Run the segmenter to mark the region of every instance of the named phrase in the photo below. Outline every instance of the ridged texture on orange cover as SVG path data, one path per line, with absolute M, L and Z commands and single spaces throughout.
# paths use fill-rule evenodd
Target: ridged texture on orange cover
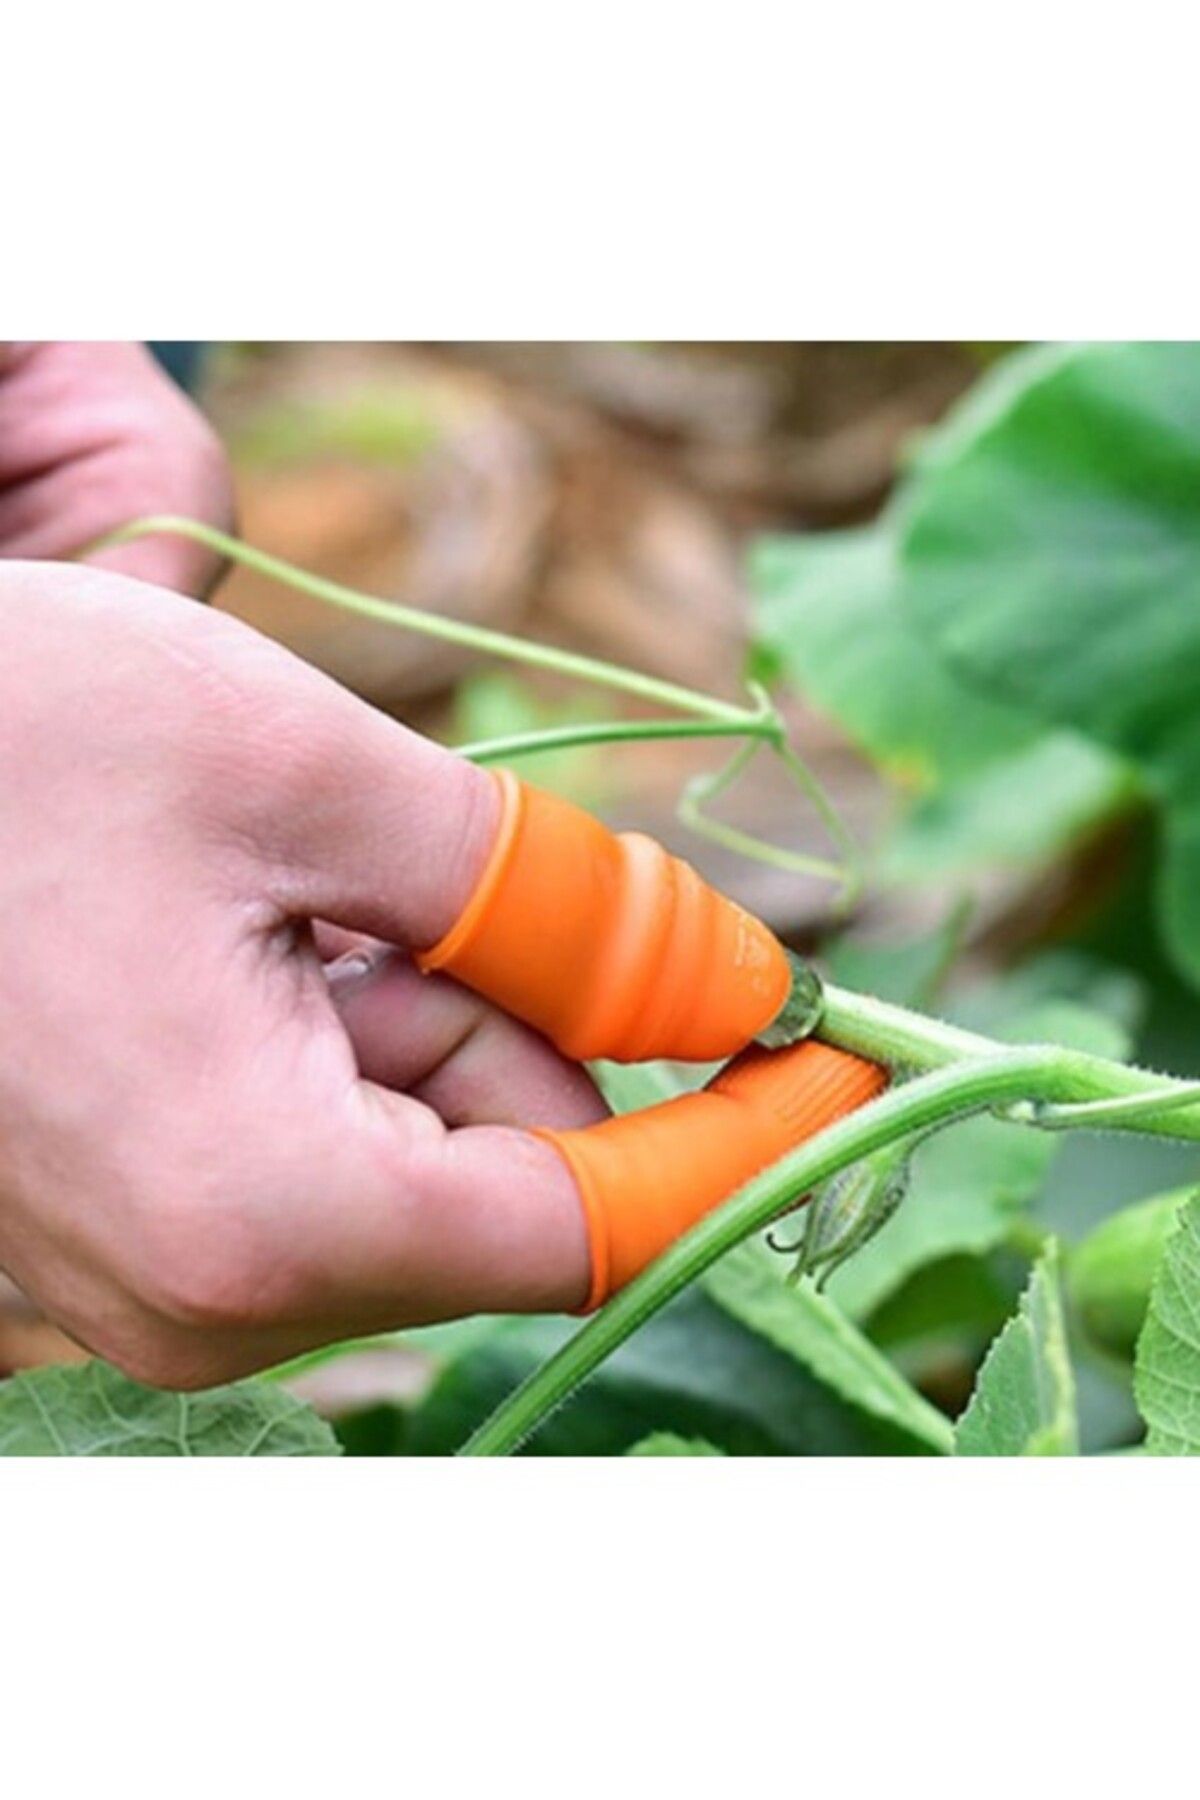
M 887 1085 L 887 1072 L 871 1062 L 812 1041 L 772 1052 L 755 1047 L 742 1054 L 704 1090 L 581 1130 L 538 1133 L 564 1156 L 579 1188 L 587 1220 L 592 1262 L 592 1285 L 584 1311 L 592 1309 L 621 1288 L 704 1215 L 769 1164 L 876 1095 Z
M 565 1054 L 577 1059 L 643 1060 L 663 1056 L 702 1062 L 735 1054 L 778 1014 L 790 990 L 790 970 L 783 950 L 768 929 L 651 839 L 638 834 L 614 834 L 583 810 L 504 773 L 498 776 L 503 798 L 502 822 L 489 862 L 465 911 L 442 941 L 417 959 L 422 969 L 444 971 L 542 1032 Z

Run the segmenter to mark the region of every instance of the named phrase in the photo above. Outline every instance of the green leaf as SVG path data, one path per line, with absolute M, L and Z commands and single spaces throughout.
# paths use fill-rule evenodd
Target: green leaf
M 887 519 L 866 529 L 759 541 L 751 564 L 759 658 L 835 719 L 887 774 L 919 793 L 914 809 L 882 854 L 879 872 L 885 880 L 928 879 L 929 868 L 958 875 L 994 862 L 1025 866 L 1051 858 L 1129 802 L 1129 777 L 1117 761 L 1072 732 L 1049 732 L 1023 712 L 965 684 L 914 628 L 901 602 L 895 531 Z
M 1146 1448 L 1153 1455 L 1200 1455 L 1200 1194 L 1194 1194 L 1178 1212 L 1176 1225 L 1167 1239 L 1150 1295 L 1149 1312 L 1138 1342 L 1135 1369 L 1136 1402 L 1148 1428 Z
M 926 1449 L 926 1440 L 844 1400 L 799 1363 L 735 1319 L 705 1293 L 693 1287 L 624 1343 L 569 1402 L 545 1422 L 523 1451 L 535 1455 L 614 1455 L 658 1431 L 703 1440 L 732 1455 L 830 1455 L 909 1454 Z M 446 1367 L 411 1417 L 404 1448 L 412 1455 L 452 1454 L 516 1385 L 579 1328 L 577 1322 L 537 1319 L 504 1321 L 484 1340 Z
M 0 1456 L 292 1456 L 337 1455 L 340 1449 L 332 1431 L 310 1408 L 275 1384 L 256 1379 L 199 1393 L 171 1394 L 132 1382 L 108 1365 L 95 1361 L 83 1365 L 44 1368 L 17 1376 L 0 1385 Z
M 757 540 L 751 552 L 750 577 L 755 600 L 755 636 L 770 655 L 772 666 L 813 703 L 832 716 L 881 767 L 919 786 L 954 765 L 964 749 L 964 735 L 954 724 L 955 709 L 963 702 L 962 686 L 926 649 L 896 604 L 895 551 L 890 528 L 881 524 L 855 530 Z M 965 742 L 969 764 L 1024 743 L 1033 733 L 1027 721 L 984 703 L 980 706 L 980 729 Z
M 669 1457 L 722 1456 L 723 1452 L 705 1440 L 696 1438 L 686 1439 L 673 1433 L 661 1432 L 649 1435 L 633 1446 L 625 1453 L 630 1456 Z
M 969 1456 L 1077 1455 L 1078 1445 L 1074 1378 L 1069 1355 L 1059 1286 L 1057 1246 L 1052 1239 L 1033 1271 L 1018 1310 L 993 1345 L 981 1368 L 971 1400 L 955 1431 L 957 1454 Z
M 1020 713 L 972 694 L 924 645 L 898 605 L 893 535 L 886 524 L 855 530 L 759 540 L 751 555 L 751 581 L 756 600 L 756 635 L 771 652 L 779 668 L 807 698 L 833 716 L 882 768 L 919 786 L 939 776 L 973 770 L 997 756 L 1024 747 L 1038 732 Z
M 1166 823 L 1158 906 L 1167 942 L 1180 966 L 1200 984 L 1200 724 L 1195 675 L 1200 655 L 1200 345 L 1189 343 L 1093 344 L 1013 358 L 940 433 L 902 508 L 901 586 L 908 617 L 927 643 L 979 693 L 1002 698 L 1045 726 L 1071 728 L 1134 766 Z
M 1048 862 L 1085 840 L 1101 822 L 1134 806 L 1140 790 L 1130 770 L 1075 734 L 1055 732 L 1039 736 L 1025 747 L 992 762 L 969 777 L 940 786 L 918 798 L 881 848 L 878 870 L 881 881 L 903 885 L 966 875 L 981 868 L 1023 868 Z
M 1119 1356 L 1132 1357 L 1147 1315 L 1153 1283 L 1169 1236 L 1182 1205 L 1196 1189 L 1187 1187 L 1145 1199 L 1111 1214 L 1070 1252 L 1067 1269 L 1069 1289 L 1085 1331 L 1095 1343 Z
M 870 1316 L 870 1338 L 893 1358 L 902 1353 L 906 1367 L 929 1365 L 945 1367 L 947 1359 L 975 1361 L 1005 1324 L 1019 1296 L 1019 1286 L 1006 1279 L 1016 1259 L 961 1254 L 926 1263 L 882 1303 Z
M 760 1242 L 746 1242 L 722 1259 L 704 1278 L 705 1291 L 723 1309 L 787 1355 L 794 1358 L 841 1398 L 871 1416 L 908 1433 L 934 1451 L 949 1451 L 953 1435 L 945 1418 L 926 1402 L 829 1299 L 807 1280 L 793 1287 L 784 1283 L 778 1259 Z

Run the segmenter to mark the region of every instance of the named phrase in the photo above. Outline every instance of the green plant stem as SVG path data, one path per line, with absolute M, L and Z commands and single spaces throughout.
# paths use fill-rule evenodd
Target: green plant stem
M 470 1438 L 459 1454 L 477 1456 L 506 1455 L 517 1449 L 547 1416 L 642 1324 L 735 1244 L 779 1215 L 794 1199 L 869 1154 L 902 1137 L 1017 1098 L 1067 1098 L 1074 1090 L 1061 1052 L 1011 1051 L 941 1069 L 897 1088 L 835 1124 L 756 1177 L 678 1240 L 511 1394 Z
M 827 984 L 821 1021 L 816 1035 L 829 1043 L 890 1066 L 926 1071 L 966 1060 L 994 1059 L 1001 1050 L 996 1041 L 874 998 Z M 1051 1047 L 1049 1051 L 1070 1073 L 1074 1091 L 1067 1097 L 1072 1105 L 1105 1102 L 1105 1113 L 1089 1112 L 1073 1122 L 1081 1126 L 1093 1124 L 1190 1140 L 1200 1139 L 1200 1090 L 1196 1085 L 1084 1053 Z M 1021 1121 L 1030 1124 L 1070 1125 L 1073 1121 L 1066 1107 L 1036 1112 Z M 1119 1109 L 1107 1103 L 1128 1102 Z
M 78 555 L 148 536 L 168 533 L 186 537 L 281 584 L 350 612 L 468 648 L 616 690 L 688 715 L 694 723 L 689 731 L 665 721 L 636 721 L 566 726 L 465 747 L 458 752 L 480 762 L 591 743 L 672 737 L 745 736 L 751 753 L 765 743 L 778 756 L 811 803 L 844 860 L 844 866 L 780 847 L 705 819 L 694 826 L 749 857 L 787 870 L 841 882 L 839 905 L 844 910 L 861 891 L 864 876 L 858 849 L 816 776 L 790 746 L 783 721 L 761 684 L 749 683 L 754 705 L 747 708 L 595 658 L 526 640 L 367 594 L 316 575 L 243 543 L 199 521 L 162 514 L 133 521 L 86 546 Z
M 811 874 L 849 883 L 849 873 L 834 863 L 769 842 L 709 816 L 703 809 L 705 803 L 717 797 L 737 780 L 761 748 L 761 742 L 750 737 L 716 773 L 695 777 L 685 788 L 677 809 L 678 818 L 696 833 L 730 851 L 792 873 Z M 773 738 L 768 740 L 779 750 Z
M 508 760 L 520 756 L 595 744 L 663 739 L 697 739 L 747 736 L 769 742 L 769 732 L 758 728 L 749 717 L 743 722 L 703 721 L 620 721 L 585 723 L 543 728 L 456 746 L 456 753 L 468 760 L 481 764 Z
M 1140 1109 L 1115 1121 L 1125 1128 L 1188 1141 L 1200 1140 L 1200 1106 L 1192 1097 L 1195 1085 L 1055 1046 L 1008 1049 L 982 1036 L 831 986 L 818 1037 L 874 1060 L 924 1070 L 806 1143 L 754 1179 L 682 1237 L 502 1403 L 463 1448 L 463 1455 L 509 1454 L 634 1331 L 738 1241 L 771 1222 L 798 1197 L 869 1154 L 907 1137 L 928 1133 L 971 1114 L 1024 1102 L 1069 1107 L 1136 1097 Z
M 1200 1085 L 1194 1082 L 1166 1088 L 1156 1076 L 1156 1084 L 1145 1092 L 1112 1099 L 1103 1099 L 1063 1105 L 1048 1103 L 1034 1106 L 1029 1122 L 1044 1130 L 1095 1129 L 1137 1129 L 1147 1119 L 1158 1119 L 1160 1126 L 1162 1114 L 1200 1103 Z
M 685 786 L 676 814 L 692 831 L 727 850 L 790 873 L 813 875 L 843 883 L 839 904 L 843 907 L 860 891 L 862 878 L 857 853 L 839 823 L 833 834 L 848 860 L 842 865 L 776 844 L 709 816 L 703 807 L 733 784 L 767 741 L 795 777 L 797 767 L 805 772 L 804 790 L 810 798 L 815 790 L 825 802 L 823 791 L 813 782 L 800 759 L 790 762 L 791 752 L 771 728 L 749 737 L 727 763 L 714 773 L 697 776 Z
M 135 520 L 88 546 L 80 555 L 149 536 L 167 534 L 185 537 L 232 561 L 303 593 L 354 614 L 376 620 L 470 649 L 619 691 L 670 709 L 743 727 L 760 718 L 760 708 L 750 709 L 599 659 L 548 646 L 371 595 L 311 573 L 200 522 L 164 514 Z
M 838 906 L 840 912 L 847 912 L 860 898 L 866 878 L 860 852 L 832 801 L 813 773 L 792 748 L 782 732 L 774 744 L 775 752 L 813 805 L 831 839 L 844 859 L 846 875 Z
M 824 1007 L 818 1034 L 830 1043 L 884 1064 L 928 1071 L 966 1058 L 991 1057 L 1001 1048 L 995 1040 L 886 1001 L 828 983 L 824 985 Z

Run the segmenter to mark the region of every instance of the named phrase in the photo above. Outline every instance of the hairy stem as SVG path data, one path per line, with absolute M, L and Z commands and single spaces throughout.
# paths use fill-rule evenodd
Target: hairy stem
M 460 1455 L 489 1456 L 509 1454 L 642 1324 L 735 1244 L 779 1215 L 795 1198 L 874 1151 L 902 1137 L 1017 1098 L 1068 1098 L 1074 1090 L 1058 1051 L 1012 1051 L 936 1071 L 893 1090 L 829 1128 L 750 1181 L 727 1202 L 699 1222 L 619 1294 L 509 1396 L 464 1445 Z
M 1050 1051 L 1073 1084 L 1068 1106 L 1034 1112 L 1022 1122 L 1058 1127 L 1095 1125 L 1190 1140 L 1200 1139 L 1200 1086 L 1082 1052 L 1055 1048 Z M 871 997 L 830 985 L 824 988 L 824 1008 L 817 1034 L 825 1041 L 887 1065 L 927 1071 L 965 1060 L 995 1059 L 1002 1049 L 995 1040 Z M 1074 1106 L 1090 1109 L 1071 1116 Z
M 830 987 L 818 1037 L 873 1059 L 926 1070 L 807 1142 L 753 1180 L 677 1242 L 502 1403 L 463 1448 L 463 1455 L 509 1454 L 635 1330 L 735 1244 L 779 1215 L 799 1196 L 868 1155 L 906 1137 L 924 1134 L 974 1113 L 1031 1101 L 1037 1109 L 1052 1107 L 1061 1119 L 1078 1106 L 1081 1127 L 1093 1122 L 1190 1141 L 1200 1140 L 1200 1106 L 1194 1097 L 1197 1086 L 1052 1045 L 1009 1050 L 984 1037 L 870 998 Z M 1098 1101 L 1132 1100 L 1136 1107 L 1106 1108 L 1102 1121 L 1087 1109 Z

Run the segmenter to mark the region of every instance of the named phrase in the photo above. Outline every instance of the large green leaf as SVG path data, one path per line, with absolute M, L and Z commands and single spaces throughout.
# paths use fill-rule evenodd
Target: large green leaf
M 902 511 L 901 586 L 907 616 L 929 646 L 981 695 L 1001 699 L 1049 727 L 1071 727 L 1139 769 L 1145 790 L 1163 810 L 1166 853 L 1159 900 L 1166 937 L 1181 967 L 1200 982 L 1200 709 L 1196 703 L 1200 650 L 1200 344 L 1132 344 L 1082 346 L 1031 353 L 1006 363 L 941 433 L 910 489 Z
M 807 1280 L 793 1287 L 784 1282 L 779 1261 L 761 1242 L 745 1242 L 713 1267 L 704 1278 L 705 1291 L 720 1307 L 785 1354 L 794 1358 L 841 1398 L 862 1411 L 913 1436 L 933 1451 L 950 1451 L 954 1437 L 946 1420 L 908 1384 L 892 1365 L 825 1295 Z
M 912 1453 L 927 1449 L 925 1440 L 840 1398 L 797 1361 L 743 1325 L 702 1292 L 692 1288 L 623 1344 L 570 1401 L 547 1420 L 524 1449 L 538 1455 L 619 1455 L 651 1433 L 666 1431 L 687 1438 L 702 1438 L 728 1454 L 846 1455 Z M 509 1391 L 578 1328 L 578 1323 L 538 1319 L 504 1321 L 487 1339 L 447 1365 L 410 1420 L 403 1447 L 413 1455 L 439 1455 L 454 1452 Z
M 80 1366 L 48 1367 L 14 1377 L 0 1386 L 0 1456 L 292 1456 L 337 1455 L 340 1449 L 331 1429 L 307 1406 L 273 1383 L 255 1379 L 194 1394 L 171 1394 L 132 1382 L 108 1365 L 95 1361 Z
M 960 873 L 995 862 L 1026 866 L 1049 858 L 1128 802 L 1128 776 L 1116 760 L 1072 732 L 1050 731 L 1018 709 L 965 685 L 914 629 L 901 602 L 894 529 L 886 520 L 858 530 L 759 541 L 751 561 L 758 659 L 766 673 L 786 676 L 804 696 L 834 717 L 883 770 L 919 793 L 913 811 L 883 853 L 880 872 L 888 879 L 928 879 L 930 858 L 938 872 Z
M 1137 1345 L 1135 1387 L 1138 1406 L 1148 1428 L 1146 1450 L 1155 1455 L 1200 1455 L 1200 1195 L 1195 1195 L 1178 1211 L 1176 1227 L 1167 1239 L 1150 1296 L 1149 1312 Z
M 1127 766 L 1074 733 L 1054 731 L 1040 734 L 1024 747 L 991 762 L 967 778 L 943 784 L 918 797 L 885 842 L 879 857 L 879 878 L 888 883 L 921 885 L 937 878 L 963 877 L 981 868 L 1023 868 L 1048 862 L 1088 837 L 1104 820 L 1130 809 L 1139 798 L 1139 786 Z
M 1038 727 L 1016 711 L 973 694 L 924 645 L 898 603 L 893 533 L 885 523 L 869 528 L 796 537 L 768 537 L 755 544 L 750 576 L 756 599 L 756 636 L 774 667 L 787 676 L 806 697 L 834 717 L 882 768 L 922 786 L 935 776 L 967 773 L 999 756 L 1022 748 L 1038 735 Z
M 980 1371 L 972 1398 L 955 1432 L 957 1453 L 970 1456 L 1076 1455 L 1078 1442 L 1074 1378 L 1068 1349 L 1059 1285 L 1057 1247 L 1052 1240 L 1034 1268 L 1017 1312 L 994 1343 Z

